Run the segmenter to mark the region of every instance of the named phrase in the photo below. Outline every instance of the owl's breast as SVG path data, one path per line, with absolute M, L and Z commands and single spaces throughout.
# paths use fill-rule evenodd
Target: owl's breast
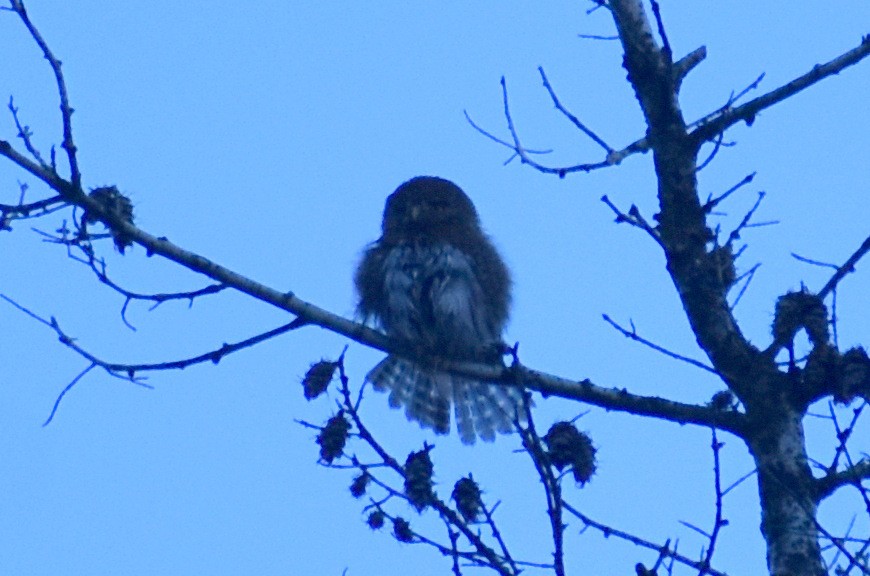
M 472 358 L 478 355 L 481 348 L 499 340 L 501 327 L 487 318 L 484 293 L 476 273 L 473 260 L 466 254 L 450 244 L 421 245 L 410 244 L 392 247 L 384 260 L 384 291 L 386 303 L 381 320 L 384 329 L 390 336 L 404 340 L 409 344 L 430 349 L 434 354 L 453 357 Z

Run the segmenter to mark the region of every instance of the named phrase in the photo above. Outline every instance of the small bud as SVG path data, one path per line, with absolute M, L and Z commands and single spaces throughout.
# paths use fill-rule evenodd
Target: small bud
M 414 536 L 411 530 L 409 522 L 401 517 L 397 517 L 393 522 L 393 534 L 399 542 L 409 543 L 413 542 Z
M 322 360 L 311 365 L 304 377 L 302 381 L 305 399 L 310 400 L 319 396 L 326 390 L 331 381 L 338 366 L 337 362 Z
M 862 397 L 866 400 L 870 400 L 870 359 L 864 349 L 860 347 L 856 347 L 849 350 L 844 353 L 840 367 L 836 390 L 834 396 L 835 401 L 845 404 L 849 404 L 857 397 Z
M 714 394 L 707 405 L 716 410 L 723 411 L 733 409 L 735 402 L 734 394 L 729 390 L 722 390 Z
M 404 483 L 405 493 L 411 503 L 419 513 L 423 511 L 434 499 L 432 475 L 433 475 L 433 465 L 429 455 L 432 446 L 427 446 L 422 450 L 410 453 L 405 464 L 405 478 Z
M 456 503 L 457 508 L 464 519 L 468 522 L 474 522 L 481 511 L 482 507 L 481 490 L 470 474 L 456 482 L 451 497 Z
M 367 472 L 363 472 L 354 479 L 350 487 L 350 492 L 354 498 L 360 498 L 366 491 L 367 486 L 371 478 Z
M 596 451 L 589 436 L 577 430 L 573 423 L 564 421 L 555 423 L 543 438 L 548 447 L 548 455 L 553 466 L 562 471 L 566 466 L 570 466 L 576 482 L 584 485 L 596 471 L 595 456 Z
M 368 526 L 373 530 L 377 530 L 383 527 L 385 521 L 385 517 L 384 513 L 379 510 L 375 510 L 368 515 L 367 522 Z
M 320 456 L 322 460 L 329 464 L 336 458 L 341 455 L 346 444 L 348 433 L 351 427 L 341 410 L 337 415 L 329 419 L 317 437 L 317 444 L 320 445 Z

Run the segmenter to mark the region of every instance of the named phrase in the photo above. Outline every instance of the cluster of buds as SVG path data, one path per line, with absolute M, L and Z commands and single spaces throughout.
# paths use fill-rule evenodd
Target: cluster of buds
M 114 218 L 133 225 L 133 206 L 129 198 L 120 193 L 116 186 L 106 186 L 93 189 L 88 196 L 100 204 L 105 213 Z M 126 248 L 132 246 L 131 239 L 108 224 L 106 224 L 110 231 L 117 250 L 123 254 Z M 85 212 L 83 220 L 85 224 L 97 222 L 99 218 L 95 215 Z
M 339 364 L 332 361 L 322 360 L 311 365 L 304 377 L 302 381 L 304 395 L 307 400 L 313 399 L 319 396 L 325 391 L 332 380 L 335 372 Z
M 421 513 L 434 499 L 433 482 L 432 478 L 434 468 L 429 453 L 431 446 L 425 446 L 422 450 L 410 453 L 404 467 L 404 485 L 405 493 L 410 503 Z
M 351 426 L 344 414 L 342 410 L 336 415 L 329 419 L 318 435 L 316 441 L 320 448 L 320 456 L 322 460 L 328 464 L 343 453 Z
M 547 446 L 548 450 L 547 454 L 552 465 L 561 472 L 566 466 L 570 468 L 576 482 L 583 484 L 589 481 L 596 469 L 595 456 L 596 451 L 589 436 L 576 428 L 573 423 L 562 421 L 554 424 L 549 430 L 543 439 Z
M 829 339 L 827 308 L 820 297 L 807 291 L 802 290 L 797 292 L 790 292 L 780 297 L 776 304 L 773 324 L 772 328 L 773 336 L 780 342 L 790 345 L 799 330 L 804 328 L 811 343 L 815 346 L 826 345 Z
M 466 522 L 474 522 L 481 511 L 483 507 L 480 488 L 470 475 L 459 480 L 455 484 L 451 497 L 456 503 L 456 507 Z

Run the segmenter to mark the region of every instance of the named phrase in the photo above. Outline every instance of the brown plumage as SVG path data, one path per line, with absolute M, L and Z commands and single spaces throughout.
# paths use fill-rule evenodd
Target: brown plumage
M 500 363 L 501 334 L 507 321 L 510 301 L 510 277 L 506 266 L 480 226 L 478 215 L 471 201 L 460 188 L 451 182 L 437 177 L 417 177 L 401 185 L 387 200 L 380 239 L 367 249 L 356 273 L 355 282 L 360 297 L 359 310 L 367 318 L 374 318 L 387 335 L 422 355 L 455 360 Z M 461 440 L 472 444 L 477 436 L 491 441 L 497 432 L 511 432 L 514 419 L 523 419 L 522 394 L 518 388 L 479 381 L 437 370 L 434 366 L 389 355 L 369 373 L 367 378 L 377 390 L 390 391 L 389 403 L 392 407 L 404 406 L 407 417 L 442 434 L 449 433 L 452 404 Z

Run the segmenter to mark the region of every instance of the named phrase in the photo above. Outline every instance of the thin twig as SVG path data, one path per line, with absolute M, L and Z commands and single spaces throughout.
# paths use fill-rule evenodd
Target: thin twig
M 859 62 L 870 54 L 870 35 L 866 35 L 862 40 L 860 45 L 824 64 L 814 66 L 810 71 L 786 84 L 748 102 L 744 105 L 711 114 L 695 123 L 697 127 L 691 132 L 691 136 L 698 142 L 714 139 L 720 133 L 737 123 L 743 121 L 751 124 L 758 113 L 790 97 L 829 76 L 834 75 L 846 68 Z
M 711 447 L 713 452 L 714 464 L 714 475 L 715 507 L 716 511 L 713 528 L 709 540 L 709 545 L 702 563 L 705 568 L 711 565 L 718 536 L 722 527 L 728 523 L 723 516 L 723 493 L 721 483 L 721 471 L 720 452 L 724 444 L 718 441 L 716 430 L 712 429 L 712 438 Z M 698 575 L 701 576 L 705 573 L 703 569 Z
M 56 319 L 46 320 L 3 294 L 0 294 L 1 298 L 31 317 L 54 330 L 62 344 L 71 349 L 90 362 L 96 365 L 112 375 L 144 386 L 136 375 L 141 372 L 177 369 L 183 369 L 196 364 L 207 362 L 218 363 L 223 357 L 298 328 L 305 325 L 304 321 L 296 320 L 291 322 L 241 341 L 229 344 L 225 343 L 219 348 L 196 356 L 178 360 L 157 363 L 137 364 L 118 363 L 103 361 L 77 344 L 74 338 L 67 335 L 60 327 Z
M 98 365 L 96 363 L 92 363 L 81 372 L 63 389 L 57 397 L 49 415 L 42 425 L 44 427 L 48 426 L 52 421 L 59 407 L 60 403 L 67 393 L 89 372 Z
M 32 133 L 27 125 L 22 125 L 18 114 L 19 110 L 14 104 L 13 96 L 10 96 L 8 107 L 13 117 L 14 122 L 18 131 L 18 137 L 22 139 L 26 148 L 31 155 L 43 168 L 50 169 L 50 167 L 43 159 L 40 153 L 32 141 Z
M 726 245 L 731 245 L 736 240 L 740 238 L 740 232 L 745 228 L 749 226 L 751 219 L 755 212 L 759 207 L 762 201 L 765 197 L 765 192 L 759 192 L 755 203 L 745 215 L 741 222 L 739 224 L 729 235 Z
M 553 544 L 554 573 L 558 576 L 565 576 L 564 557 L 564 537 L 565 525 L 563 519 L 563 503 L 560 481 L 554 474 L 542 440 L 536 431 L 532 414 L 528 401 L 524 405 L 526 413 L 526 426 L 520 428 L 524 448 L 531 458 L 534 466 L 544 487 L 547 505 L 547 511 Z
M 708 198 L 707 202 L 704 204 L 703 209 L 706 213 L 710 213 L 717 205 L 723 201 L 740 188 L 752 182 L 757 173 L 752 171 L 752 173 L 743 178 L 742 180 L 727 190 L 716 198 Z
M 819 292 L 818 296 L 823 299 L 833 290 L 846 275 L 855 271 L 855 266 L 858 262 L 870 249 L 870 236 L 868 236 L 861 245 L 847 260 L 843 265 L 839 267 L 831 278 Z
M 738 294 L 729 308 L 733 311 L 739 303 L 749 286 L 756 272 L 761 264 L 756 264 L 746 272 L 742 274 L 735 279 L 735 283 L 745 278 L 747 279 L 742 286 Z
M 583 124 L 578 118 L 565 108 L 558 98 L 545 73 L 543 67 L 537 67 L 540 74 L 545 88 L 549 94 L 556 108 L 571 121 L 574 125 L 591 139 L 604 149 L 607 154 L 611 154 L 615 151 L 595 133 Z
M 698 570 L 704 569 L 704 573 L 714 576 L 726 576 L 726 574 L 710 567 L 705 567 L 699 562 L 676 552 L 675 550 L 669 550 L 667 545 L 662 546 L 628 533 L 611 527 L 596 521 L 587 516 L 571 505 L 567 502 L 563 502 L 564 508 L 573 515 L 583 522 L 586 526 L 598 530 L 607 537 L 613 536 L 632 543 L 640 547 L 646 548 L 664 554 L 680 563 Z
M 49 63 L 54 73 L 57 88 L 60 99 L 64 138 L 61 146 L 67 154 L 70 171 L 70 179 L 74 188 L 80 189 L 82 180 L 76 153 L 76 147 L 73 141 L 71 118 L 73 111 L 69 103 L 69 99 L 65 80 L 61 70 L 61 62 L 56 58 L 39 32 L 29 18 L 22 0 L 10 0 L 12 9 L 16 12 L 41 50 L 45 58 Z
M 427 503 L 447 522 L 461 532 L 481 557 L 486 560 L 485 564 L 504 576 L 516 576 L 516 572 L 504 565 L 504 560 L 491 548 L 485 544 L 481 538 L 471 530 L 466 522 L 444 502 L 434 495 Z M 341 384 L 342 403 L 345 410 L 350 416 L 360 438 L 364 440 L 385 464 L 404 479 L 406 473 L 404 467 L 393 457 L 386 450 L 374 437 L 361 420 L 355 408 L 349 386 L 349 379 L 345 373 L 344 362 L 340 361 L 338 365 Z M 436 545 L 449 555 L 453 551 L 449 548 L 441 545 Z M 433 541 L 427 542 L 436 546 Z
M 664 247 L 661 237 L 657 229 L 651 226 L 641 214 L 638 208 L 634 205 L 630 207 L 628 214 L 624 213 L 611 201 L 607 195 L 603 195 L 600 200 L 608 206 L 615 214 L 617 223 L 627 223 L 644 231 L 661 246 Z
M 704 363 L 668 350 L 638 335 L 632 320 L 631 325 L 631 331 L 624 328 L 617 323 L 607 314 L 601 315 L 605 321 L 626 337 L 649 347 L 669 357 L 679 360 L 717 375 L 719 374 L 716 369 Z

